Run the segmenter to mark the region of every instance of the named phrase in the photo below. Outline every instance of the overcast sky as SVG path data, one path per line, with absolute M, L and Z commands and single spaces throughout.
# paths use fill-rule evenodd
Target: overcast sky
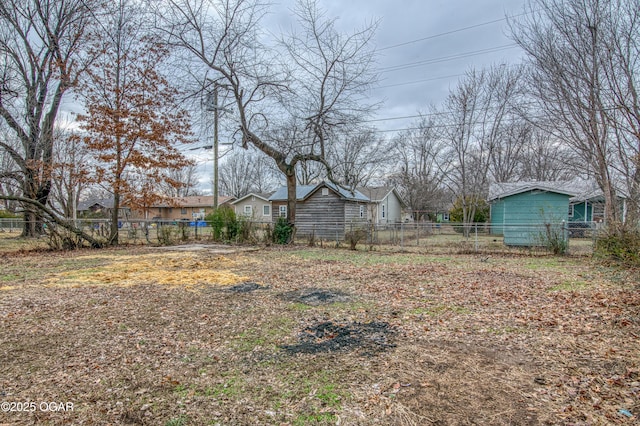
M 478 69 L 495 64 L 520 62 L 522 53 L 509 38 L 506 17 L 521 14 L 526 0 L 319 0 L 319 4 L 326 10 L 328 16 L 338 17 L 337 24 L 342 31 L 351 31 L 372 21 L 380 21 L 375 40 L 376 47 L 379 52 L 378 69 L 381 78 L 377 89 L 372 92 L 373 99 L 384 102 L 377 115 L 378 119 L 412 116 L 421 111 L 425 112 L 430 104 L 439 104 L 447 96 L 449 89 L 455 86 L 460 76 L 473 67 Z M 272 16 L 267 17 L 271 25 L 287 28 L 290 24 L 293 0 L 275 0 Z M 414 118 L 373 122 L 381 130 L 401 129 L 410 126 Z

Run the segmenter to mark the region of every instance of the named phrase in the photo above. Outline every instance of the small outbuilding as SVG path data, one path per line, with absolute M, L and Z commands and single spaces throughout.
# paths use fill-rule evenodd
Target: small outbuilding
M 345 237 L 345 233 L 368 224 L 367 213 L 368 197 L 356 190 L 351 190 L 341 187 L 330 182 L 321 182 L 315 185 L 297 185 L 296 190 L 296 225 L 298 237 L 313 235 L 318 238 L 334 240 L 341 240 Z M 272 204 L 272 213 L 274 223 L 280 217 L 288 217 L 287 206 L 287 187 L 281 187 L 268 199 Z
M 491 185 L 488 200 L 490 204 L 491 230 L 494 235 L 503 235 L 505 245 L 516 246 L 538 246 L 545 245 L 546 238 L 551 235 L 555 238 L 568 238 L 567 225 L 569 218 L 570 198 L 576 195 L 569 182 L 519 182 L 517 183 L 501 183 Z

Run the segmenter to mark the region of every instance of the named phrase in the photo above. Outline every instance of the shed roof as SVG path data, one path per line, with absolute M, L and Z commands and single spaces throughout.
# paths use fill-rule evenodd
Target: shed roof
M 490 184 L 488 200 L 490 201 L 518 194 L 535 190 L 538 190 L 563 194 L 570 196 L 570 197 L 578 195 L 578 192 L 571 181 L 531 181 L 527 182 L 501 183 Z
M 357 190 L 352 191 L 329 182 L 324 181 L 314 185 L 296 185 L 296 199 L 299 201 L 303 201 L 313 194 L 316 190 L 322 187 L 327 187 L 344 199 L 348 200 L 357 201 L 368 202 L 369 198 Z M 287 200 L 287 187 L 285 186 L 279 188 L 274 194 L 269 197 L 269 201 L 283 201 Z

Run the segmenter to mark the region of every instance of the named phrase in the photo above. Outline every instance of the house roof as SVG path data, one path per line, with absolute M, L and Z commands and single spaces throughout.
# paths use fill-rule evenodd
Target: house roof
M 231 204 L 235 204 L 239 203 L 252 196 L 259 198 L 264 201 L 267 202 L 269 201 L 269 197 L 273 194 L 273 192 L 265 193 L 255 193 L 251 192 L 229 203 Z
M 389 194 L 394 193 L 402 205 L 405 206 L 406 204 L 402 198 L 398 193 L 395 188 L 391 186 L 383 186 L 381 187 L 357 187 L 358 191 L 365 195 L 369 198 L 371 202 L 380 202 L 384 200 Z
M 188 196 L 184 197 L 172 198 L 170 203 L 165 202 L 156 204 L 151 207 L 209 207 L 213 206 L 214 196 Z M 218 196 L 218 205 L 221 205 L 230 201 L 234 199 L 234 197 L 222 196 Z
M 530 181 L 528 182 L 500 183 L 490 184 L 488 200 L 490 201 L 511 196 L 522 193 L 537 190 L 558 193 L 570 196 L 576 196 L 578 193 L 573 185 L 571 181 L 558 181 L 554 182 L 550 181 Z
M 103 208 L 113 208 L 114 202 L 114 198 L 108 198 L 106 199 L 94 199 L 82 201 L 78 203 L 77 210 L 82 211 L 89 210 L 90 207 L 97 205 Z
M 322 187 L 327 187 L 344 199 L 355 201 L 369 202 L 369 198 L 357 190 L 352 191 L 341 187 L 330 182 L 324 182 L 324 181 L 314 185 L 296 185 L 296 199 L 299 201 L 303 201 L 313 194 L 316 190 Z M 287 200 L 287 187 L 285 186 L 279 188 L 274 194 L 269 197 L 269 201 L 283 201 Z

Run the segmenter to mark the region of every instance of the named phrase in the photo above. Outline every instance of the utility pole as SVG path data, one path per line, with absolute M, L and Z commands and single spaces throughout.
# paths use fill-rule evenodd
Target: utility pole
M 219 138 L 219 134 L 218 130 L 219 126 L 219 110 L 229 112 L 229 110 L 222 108 L 218 105 L 218 91 L 220 87 L 225 88 L 228 86 L 220 85 L 217 81 L 213 81 L 213 87 L 212 100 L 207 102 L 206 109 L 209 111 L 213 111 L 214 117 L 213 157 L 213 206 L 214 212 L 218 207 L 219 181 Z
M 213 162 L 213 211 L 217 210 L 218 206 L 218 188 L 219 184 L 218 161 L 219 161 L 218 154 L 219 143 L 218 136 L 218 123 L 219 119 L 218 104 L 218 83 L 214 82 L 213 100 L 214 124 Z

